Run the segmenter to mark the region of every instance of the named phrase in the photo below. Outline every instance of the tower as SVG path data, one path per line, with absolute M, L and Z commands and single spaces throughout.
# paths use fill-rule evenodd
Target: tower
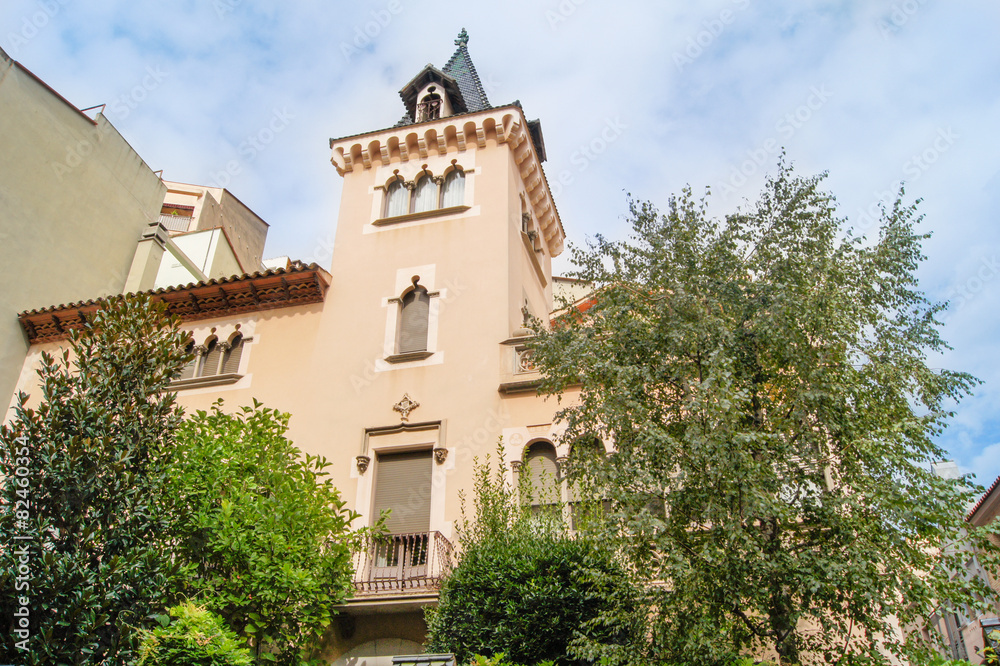
M 562 252 L 565 235 L 542 168 L 545 154 L 540 122 L 527 120 L 519 103 L 491 105 L 468 51 L 468 34 L 462 29 L 453 55 L 441 69 L 428 64 L 399 90 L 406 113 L 393 127 L 330 140 L 333 164 L 344 181 L 326 305 L 330 385 L 331 411 L 327 425 L 339 457 L 352 446 L 358 455 L 350 460 L 354 507 L 369 525 L 383 508 L 393 509 L 386 527 L 395 535 L 389 545 L 375 546 L 358 558 L 358 595 L 346 607 L 353 638 L 333 637 L 342 659 L 406 653 L 422 624 L 420 608 L 436 600 L 438 578 L 451 555 L 454 521 L 460 516 L 459 490 L 471 494 L 473 459 L 494 452 L 502 437 L 509 462 L 519 462 L 531 440 L 551 440 L 554 406 L 535 395 L 537 380 L 525 348 L 525 316 L 547 317 L 553 304 L 552 258 Z

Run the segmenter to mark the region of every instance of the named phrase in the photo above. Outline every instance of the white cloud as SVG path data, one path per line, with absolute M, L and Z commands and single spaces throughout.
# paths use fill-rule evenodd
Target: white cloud
M 921 273 L 924 287 L 939 299 L 970 283 L 982 258 L 1000 250 L 996 187 L 1000 163 L 1000 84 L 1000 48 L 994 36 L 1000 5 L 984 0 L 959 3 L 924 2 L 908 12 L 898 0 L 785 0 L 763 3 L 740 0 L 714 0 L 683 5 L 630 0 L 613 4 L 587 0 L 518 0 L 496 7 L 451 0 L 432 4 L 401 0 L 392 13 L 389 0 L 349 3 L 309 0 L 281 5 L 260 0 L 158 2 L 51 0 L 9 0 L 0 5 L 0 46 L 78 106 L 113 102 L 129 95 L 151 66 L 169 72 L 166 79 L 114 123 L 152 167 L 177 180 L 208 181 L 235 158 L 241 168 L 228 187 L 271 223 L 268 254 L 310 257 L 335 226 L 340 184 L 329 162 L 327 139 L 394 124 L 403 111 L 396 91 L 428 61 L 441 66 L 453 52 L 455 35 L 464 26 L 471 33 L 470 50 L 495 104 L 521 100 L 529 117 L 542 119 L 551 175 L 570 168 L 576 179 L 560 194 L 558 206 L 571 239 L 623 233 L 624 190 L 661 203 L 685 184 L 716 187 L 771 137 L 778 137 L 802 172 L 828 171 L 843 213 L 854 218 L 901 178 L 908 178 L 907 196 L 924 198 L 925 230 L 934 232 Z M 1000 360 L 996 340 L 1000 280 L 993 280 L 950 317 L 944 335 L 957 349 L 940 360 L 943 367 L 973 371 L 986 383 L 958 408 L 955 428 L 942 439 L 964 466 L 988 465 L 987 452 L 998 453 L 992 408 L 1000 394 Z M 250 159 L 240 153 L 241 142 L 258 132 L 274 110 L 287 107 L 296 117 L 282 133 Z M 570 161 L 574 153 L 615 117 L 628 128 L 582 171 Z M 788 136 L 777 127 L 782 118 L 799 109 L 815 86 L 826 86 L 833 94 Z M 952 128 L 961 137 L 922 170 L 907 169 L 908 160 L 928 149 L 940 128 Z M 775 161 L 771 155 L 732 201 L 719 203 L 722 210 L 748 195 Z M 694 40 L 701 52 L 681 68 L 675 60 Z M 358 48 L 345 57 L 344 44 Z

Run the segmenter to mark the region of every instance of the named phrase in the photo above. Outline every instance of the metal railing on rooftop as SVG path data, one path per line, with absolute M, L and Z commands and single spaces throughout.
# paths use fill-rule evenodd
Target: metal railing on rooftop
M 159 217 L 159 223 L 163 225 L 168 231 L 181 232 L 187 232 L 194 217 L 190 217 L 177 215 L 167 215 L 161 214 Z

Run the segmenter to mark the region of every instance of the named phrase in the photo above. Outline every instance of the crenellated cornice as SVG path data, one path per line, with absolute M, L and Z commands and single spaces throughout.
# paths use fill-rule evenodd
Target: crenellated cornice
M 536 149 L 532 142 L 527 122 L 519 106 L 511 105 L 473 113 L 462 114 L 417 124 L 391 128 L 329 141 L 332 152 L 331 161 L 341 176 L 360 170 L 368 170 L 374 167 L 424 159 L 433 154 L 444 156 L 472 149 L 485 149 L 489 140 L 495 141 L 498 146 L 506 145 L 511 152 L 543 237 L 552 256 L 558 256 L 563 250 L 565 233 Z

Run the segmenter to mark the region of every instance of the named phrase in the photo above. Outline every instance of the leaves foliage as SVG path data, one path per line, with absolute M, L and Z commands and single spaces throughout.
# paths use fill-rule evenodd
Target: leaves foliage
M 981 532 L 963 524 L 962 510 L 981 490 L 966 480 L 948 481 L 932 475 L 928 464 L 946 456 L 935 440 L 950 415 L 950 407 L 977 383 L 970 375 L 932 368 L 928 358 L 949 348 L 938 334 L 941 304 L 930 303 L 918 288 L 916 271 L 923 257 L 916 208 L 899 202 L 884 210 L 878 239 L 868 243 L 852 235 L 818 177 L 799 177 L 782 161 L 755 203 L 721 219 L 708 215 L 708 198 L 697 199 L 688 188 L 670 200 L 664 214 L 647 203 L 631 202 L 632 236 L 619 242 L 598 236 L 589 246 L 573 248 L 574 276 L 595 286 L 595 296 L 582 306 L 568 304 L 550 329 L 538 322 L 534 359 L 546 377 L 544 391 L 580 396 L 560 412 L 570 440 L 591 434 L 613 441 L 617 451 L 609 460 L 595 459 L 585 472 L 614 502 L 610 538 L 617 538 L 635 570 L 645 573 L 652 626 L 645 649 L 649 660 L 685 664 L 727 663 L 738 656 L 775 650 L 784 664 L 828 657 L 842 663 L 889 663 L 892 654 L 920 658 L 929 654 L 915 631 L 900 638 L 893 623 L 909 628 L 922 624 L 940 604 L 977 603 L 972 593 L 991 594 L 982 586 L 956 575 L 970 547 L 986 545 Z
M 160 491 L 165 479 L 163 452 L 180 417 L 166 385 L 185 361 L 182 336 L 160 306 L 142 297 L 113 300 L 69 335 L 69 349 L 55 357 L 43 353 L 38 373 L 42 400 L 32 408 L 27 395 L 19 394 L 12 421 L 0 429 L 0 476 L 3 480 L 0 522 L 0 616 L 8 626 L 1 633 L 2 661 L 31 664 L 77 664 L 126 663 L 134 655 L 137 639 L 136 627 L 164 605 L 173 566 L 154 535 L 164 532 L 167 522 Z M 23 601 L 30 615 L 26 629 L 18 623 Z
M 162 625 L 151 631 L 144 631 L 136 666 L 250 666 L 252 662 L 250 653 L 227 627 L 219 617 L 191 602 L 169 609 L 169 616 L 160 617 Z
M 324 458 L 303 454 L 285 436 L 290 416 L 256 403 L 226 414 L 220 400 L 209 412 L 199 411 L 184 422 L 176 432 L 169 491 L 177 518 L 174 534 L 177 556 L 185 563 L 180 578 L 180 591 L 206 605 L 252 646 L 257 663 L 299 664 L 336 614 L 333 607 L 349 595 L 352 574 L 351 547 L 357 535 L 349 531 L 356 514 L 348 509 L 325 471 L 329 464 Z
M 428 625 L 428 651 L 453 652 L 461 663 L 478 654 L 530 665 L 547 660 L 560 664 L 577 664 L 589 641 L 615 645 L 631 641 L 634 626 L 621 619 L 634 609 L 636 591 L 629 582 L 629 576 L 611 551 L 584 535 L 572 536 L 565 529 L 560 505 L 552 505 L 539 514 L 521 501 L 525 488 L 513 489 L 500 466 L 491 475 L 489 458 L 475 469 L 474 519 L 464 515 L 459 535 L 461 556 L 457 566 L 443 582 L 438 608 L 426 610 Z

